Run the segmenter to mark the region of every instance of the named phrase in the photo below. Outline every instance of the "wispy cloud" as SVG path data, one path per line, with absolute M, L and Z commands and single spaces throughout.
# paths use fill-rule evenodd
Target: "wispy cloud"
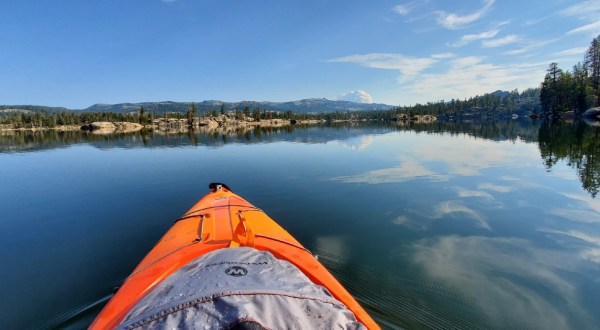
M 553 43 L 561 39 L 562 38 L 557 38 L 553 39 L 540 41 L 528 41 L 525 46 L 507 51 L 502 54 L 509 55 L 519 55 L 528 53 L 536 49 L 551 43 Z
M 418 6 L 426 1 L 415 0 L 407 3 L 397 5 L 392 8 L 393 11 L 399 15 L 404 16 L 405 16 L 412 12 Z
M 449 53 L 443 53 L 435 54 L 431 55 L 431 58 L 438 59 L 446 59 L 453 58 L 457 55 L 447 52 Z
M 596 0 L 588 0 L 571 6 L 566 8 L 559 12 L 561 15 L 568 16 L 576 16 L 580 18 L 587 18 L 592 15 L 596 12 L 600 12 L 600 2 Z
M 578 55 L 582 55 L 587 51 L 587 47 L 575 47 L 577 48 L 572 48 L 564 50 L 559 52 L 553 53 L 554 56 L 559 56 Z
M 412 10 L 412 6 L 410 4 L 406 4 L 404 5 L 395 5 L 397 6 L 393 7 L 393 11 L 402 16 L 408 15 L 411 11 Z
M 404 16 L 410 13 L 410 8 L 409 8 L 405 5 L 398 5 L 393 8 L 393 11 L 402 16 Z
M 580 33 L 585 32 L 600 33 L 600 21 L 596 21 L 596 22 L 585 25 L 582 26 L 571 30 L 566 33 L 568 34 Z
M 450 46 L 455 47 L 461 47 L 466 45 L 474 41 L 485 39 L 487 39 L 495 37 L 499 32 L 499 30 L 495 29 L 496 30 L 492 30 L 483 32 L 476 34 L 471 34 L 463 35 L 458 42 L 451 44 L 450 45 Z
M 548 62 L 543 62 L 532 64 L 513 64 L 504 66 L 488 63 L 481 57 L 459 57 L 443 62 L 444 66 L 440 71 L 433 73 L 422 73 L 408 81 L 401 76 L 398 80 L 401 90 L 410 96 L 404 102 L 416 101 L 423 102 L 454 98 L 458 95 L 479 95 L 500 89 L 511 90 L 515 88 L 525 89 L 539 84 L 539 80 L 544 74 Z M 436 98 L 432 99 L 433 94 Z
M 495 39 L 489 40 L 485 40 L 482 42 L 482 46 L 487 48 L 491 48 L 503 46 L 517 42 L 520 40 L 518 36 L 514 35 L 509 35 L 502 38 Z
M 435 63 L 436 63 L 438 59 L 431 57 L 412 57 L 401 54 L 389 53 L 371 53 L 369 54 L 363 54 L 346 56 L 329 60 L 328 62 L 333 62 L 356 63 L 371 68 L 399 70 L 403 75 L 410 76 L 418 74 Z
M 526 26 L 530 26 L 535 25 L 544 21 L 550 18 L 552 16 L 548 16 L 544 17 L 535 19 L 529 19 L 525 21 L 524 25 Z
M 491 8 L 495 1 L 496 0 L 485 0 L 484 6 L 478 10 L 470 14 L 465 15 L 461 15 L 454 13 L 449 13 L 442 11 L 437 12 L 437 22 L 444 27 L 448 29 L 454 30 L 462 28 L 469 24 L 474 22 L 478 20 L 486 14 Z

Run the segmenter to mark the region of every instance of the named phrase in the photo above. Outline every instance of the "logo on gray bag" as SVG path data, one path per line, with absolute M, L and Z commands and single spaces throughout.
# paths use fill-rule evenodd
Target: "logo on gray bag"
M 234 266 L 230 267 L 225 270 L 225 274 L 236 277 L 245 276 L 247 273 L 248 272 L 246 268 L 239 266 Z

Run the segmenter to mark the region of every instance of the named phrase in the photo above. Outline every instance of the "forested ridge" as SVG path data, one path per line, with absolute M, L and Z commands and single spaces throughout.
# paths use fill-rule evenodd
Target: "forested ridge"
M 149 111 L 143 107 L 127 113 L 105 112 L 86 112 L 40 106 L 0 106 L 0 124 L 12 126 L 16 128 L 53 127 L 63 125 L 83 125 L 97 121 L 149 123 L 158 118 L 173 118 L 180 119 L 192 116 L 200 116 L 215 117 L 227 113 L 239 118 L 251 117 L 255 120 L 276 119 L 292 119 L 297 120 L 318 119 L 330 121 L 339 120 L 377 120 L 382 121 L 395 119 L 401 116 L 427 115 L 433 115 L 441 117 L 471 117 L 475 116 L 499 118 L 509 117 L 514 114 L 522 116 L 540 112 L 539 97 L 539 89 L 534 88 L 519 92 L 515 90 L 510 92 L 506 91 L 499 91 L 463 100 L 457 100 L 443 101 L 399 107 L 387 110 L 340 111 L 321 113 L 296 113 L 290 110 L 284 111 L 270 111 L 266 109 L 245 107 L 234 109 L 228 109 L 223 106 L 206 110 L 199 110 L 193 102 L 184 112 L 178 108 L 160 113 Z

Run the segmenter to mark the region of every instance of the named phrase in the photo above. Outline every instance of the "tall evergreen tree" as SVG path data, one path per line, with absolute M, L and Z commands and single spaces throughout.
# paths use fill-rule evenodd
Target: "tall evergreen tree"
M 600 35 L 593 39 L 590 46 L 587 51 L 585 55 L 585 60 L 584 64 L 587 71 L 589 77 L 589 81 L 593 92 L 593 99 L 594 105 L 600 106 Z
M 143 107 L 143 106 L 140 107 L 139 116 L 139 123 L 141 124 L 145 124 L 146 122 L 145 115 L 145 111 Z
M 197 110 L 194 102 L 192 102 L 192 104 L 190 108 L 188 110 L 186 114 L 188 125 L 191 126 L 193 125 L 193 121 L 196 115 Z

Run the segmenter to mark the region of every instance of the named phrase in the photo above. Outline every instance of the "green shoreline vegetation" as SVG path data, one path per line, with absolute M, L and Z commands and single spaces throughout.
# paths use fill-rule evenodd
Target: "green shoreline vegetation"
M 56 129 L 60 130 L 93 129 L 90 125 L 95 122 L 105 122 L 125 124 L 136 123 L 145 128 L 158 128 L 177 125 L 192 128 L 203 126 L 211 121 L 217 121 L 219 126 L 244 124 L 281 125 L 284 120 L 285 124 L 345 121 L 420 121 L 430 122 L 440 119 L 490 119 L 524 117 L 573 118 L 580 116 L 589 108 L 600 105 L 600 36 L 593 39 L 585 55 L 583 63 L 576 64 L 571 71 L 562 71 L 555 62 L 550 64 L 541 87 L 528 89 L 524 91 L 497 91 L 463 100 L 456 99 L 397 107 L 389 110 L 344 111 L 317 113 L 294 113 L 290 111 L 272 111 L 258 107 L 251 109 L 247 106 L 242 108 L 226 109 L 223 104 L 219 109 L 210 108 L 199 114 L 194 103 L 184 112 L 180 110 L 172 111 L 161 105 L 159 112 L 149 111 L 142 106 L 137 110 L 125 113 L 76 111 L 63 108 L 26 105 L 16 106 L 0 106 L 0 130 L 31 129 Z

